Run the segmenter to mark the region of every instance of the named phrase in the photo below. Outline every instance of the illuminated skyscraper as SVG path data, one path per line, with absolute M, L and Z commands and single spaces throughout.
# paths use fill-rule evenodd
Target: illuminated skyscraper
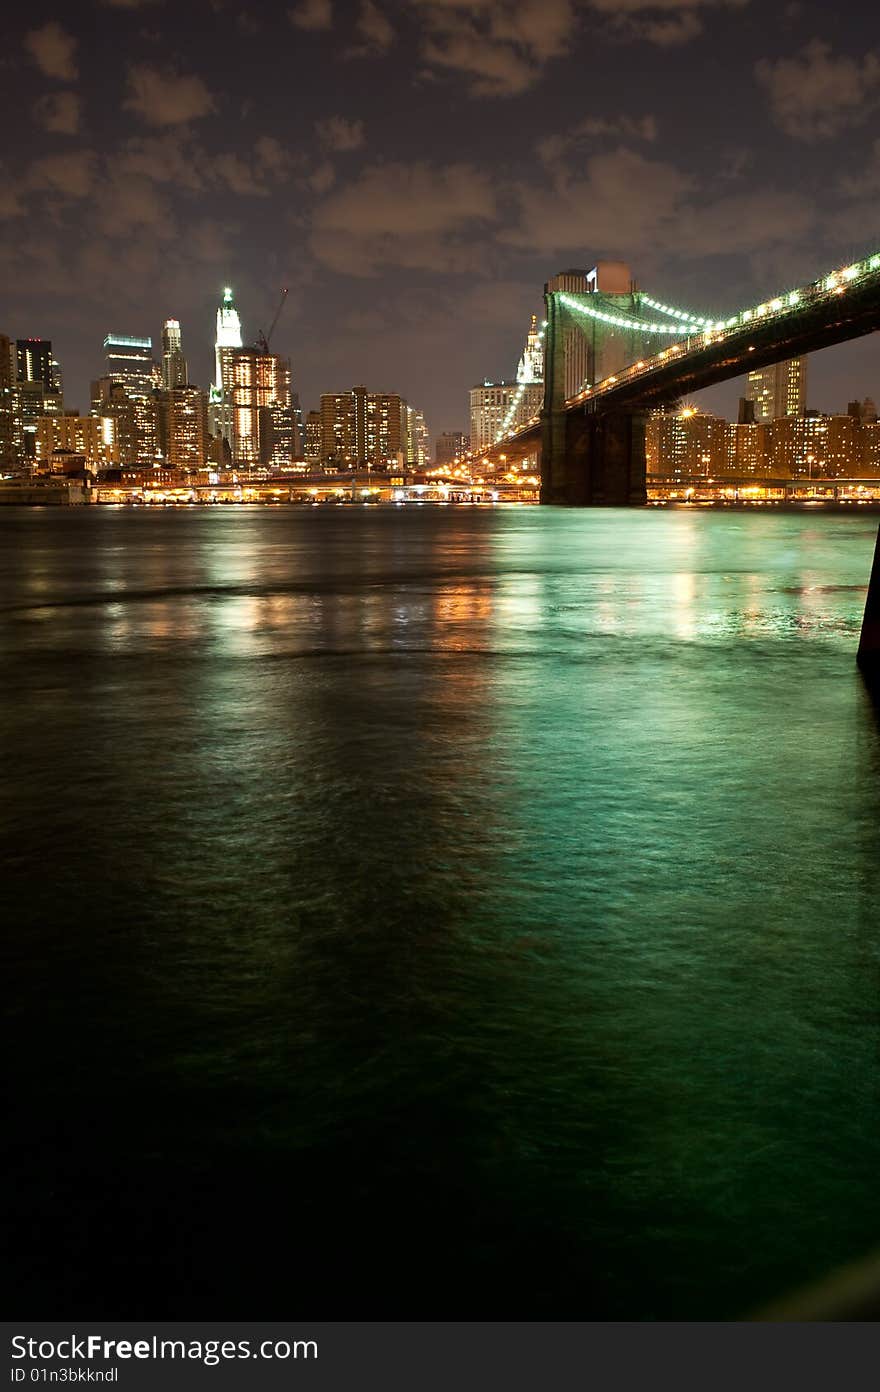
M 187 365 L 182 350 L 181 331 L 179 321 L 173 319 L 165 320 L 162 336 L 163 353 L 162 362 L 162 383 L 166 392 L 187 385 Z
M 105 363 L 105 376 L 122 384 L 131 400 L 148 399 L 156 384 L 155 366 L 152 356 L 152 338 L 109 334 L 104 339 Z
M 240 316 L 235 306 L 233 292 L 230 287 L 225 287 L 216 318 L 215 359 L 215 381 L 210 393 L 209 415 L 212 435 L 224 438 L 232 447 L 234 427 L 232 402 L 233 380 L 232 355 L 243 346 Z
M 807 357 L 801 357 L 771 365 L 748 374 L 747 399 L 754 401 L 754 416 L 756 423 L 764 423 L 785 417 L 802 417 L 806 409 L 807 381 Z
M 33 468 L 36 456 L 36 437 L 37 421 L 44 415 L 59 416 L 63 410 L 63 401 L 59 383 L 56 379 L 51 341 L 40 339 L 20 339 L 16 341 L 15 362 L 15 395 L 16 399 L 15 422 L 16 451 L 28 468 Z
M 0 468 L 9 468 L 17 462 L 18 456 L 16 445 L 16 397 L 13 365 L 15 351 L 8 337 L 0 335 Z
M 368 392 L 364 386 L 357 386 L 347 392 L 321 395 L 321 459 L 342 468 L 365 465 L 385 469 L 405 461 L 407 452 L 407 403 L 397 394 Z
M 544 382 L 544 360 L 543 347 L 538 329 L 537 316 L 532 316 L 526 345 L 517 370 L 517 382 L 529 384 Z
M 224 346 L 223 371 L 226 383 L 223 404 L 230 417 L 233 462 L 243 468 L 289 466 L 295 451 L 295 432 L 291 396 L 291 376 L 289 360 L 253 347 L 232 348 Z

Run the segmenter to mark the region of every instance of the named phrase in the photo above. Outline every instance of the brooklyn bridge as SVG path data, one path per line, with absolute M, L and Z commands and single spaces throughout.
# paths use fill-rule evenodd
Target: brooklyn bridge
M 636 287 L 624 262 L 601 261 L 592 271 L 563 271 L 545 286 L 545 317 L 540 333 L 544 354 L 544 395 L 542 409 L 526 421 L 519 420 L 516 399 L 491 448 L 482 452 L 489 462 L 531 459 L 541 476 L 541 502 L 579 506 L 640 506 L 646 502 L 645 424 L 648 412 L 708 386 L 769 365 L 870 333 L 880 327 L 880 253 L 826 273 L 808 285 L 788 290 L 722 318 L 667 304 Z

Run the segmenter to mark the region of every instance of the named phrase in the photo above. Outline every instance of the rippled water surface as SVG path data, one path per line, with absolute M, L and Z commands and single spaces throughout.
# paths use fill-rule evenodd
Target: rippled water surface
M 750 512 L 219 508 L 199 510 L 6 510 L 0 515 L 3 916 L 14 991 L 12 1222 L 20 1315 L 632 1318 L 732 1317 L 880 1241 L 878 1038 L 880 755 L 877 720 L 853 665 L 877 520 L 858 516 Z

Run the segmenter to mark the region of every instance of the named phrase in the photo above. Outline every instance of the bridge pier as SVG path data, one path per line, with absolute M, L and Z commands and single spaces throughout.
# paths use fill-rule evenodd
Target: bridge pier
M 646 486 L 645 430 L 647 411 L 636 408 L 599 412 L 552 410 L 544 412 L 542 423 L 541 503 L 570 506 L 644 506 L 647 500 Z
M 878 532 L 862 626 L 857 661 L 866 682 L 873 694 L 880 696 L 880 529 Z

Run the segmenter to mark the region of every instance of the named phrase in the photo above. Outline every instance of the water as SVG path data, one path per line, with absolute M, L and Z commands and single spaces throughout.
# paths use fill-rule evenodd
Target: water
M 11 1219 L 16 1289 L 9 1313 L 58 1317 L 714 1318 L 736 1316 L 880 1241 L 878 1038 L 880 740 L 853 661 L 877 521 L 859 514 L 219 508 L 211 510 L 7 510 L 0 514 L 3 902 L 14 995 Z

